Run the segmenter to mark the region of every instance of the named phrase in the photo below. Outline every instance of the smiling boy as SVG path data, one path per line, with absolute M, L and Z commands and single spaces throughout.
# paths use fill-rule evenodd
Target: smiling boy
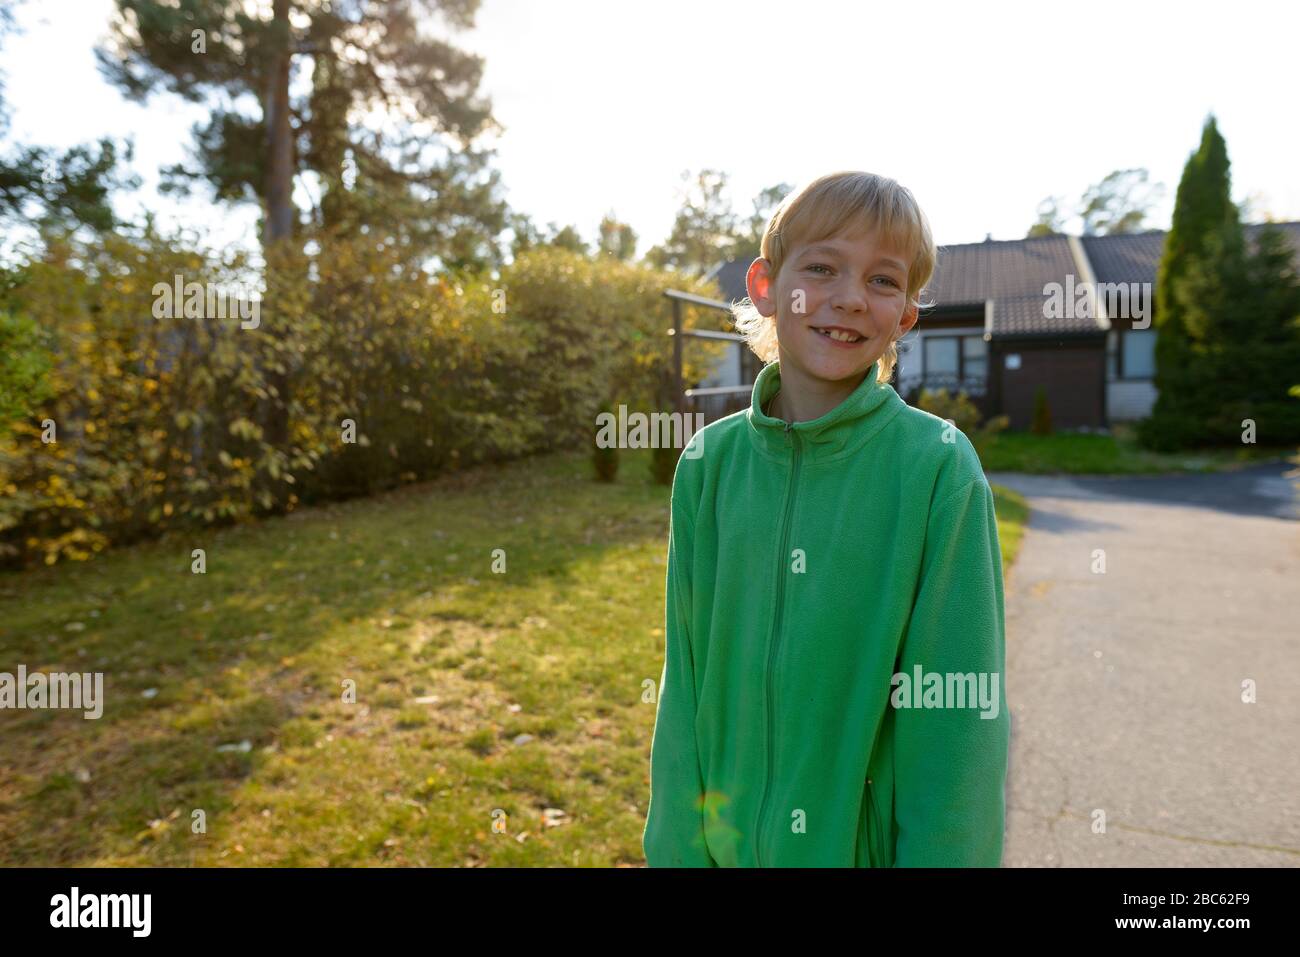
M 927 221 L 911 193 L 889 178 L 844 171 L 820 177 L 785 199 L 773 215 L 747 276 L 748 300 L 737 307 L 737 326 L 766 365 L 754 384 L 750 407 L 698 431 L 677 467 L 672 491 L 665 606 L 666 648 L 651 750 L 651 792 L 642 845 L 650 866 L 998 866 L 1002 850 L 1010 725 L 1001 678 L 1005 650 L 1002 569 L 991 491 L 971 442 L 948 422 L 905 404 L 890 385 L 899 338 L 917 323 L 920 291 L 931 278 L 937 254 Z M 907 706 L 914 693 L 891 695 L 898 675 L 926 677 L 921 707 Z M 997 707 L 983 707 L 961 691 L 993 687 Z

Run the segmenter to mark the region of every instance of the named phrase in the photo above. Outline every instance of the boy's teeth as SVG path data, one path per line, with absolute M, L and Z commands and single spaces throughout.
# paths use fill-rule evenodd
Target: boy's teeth
M 822 334 L 840 341 L 856 341 L 862 337 L 838 330 L 819 330 Z

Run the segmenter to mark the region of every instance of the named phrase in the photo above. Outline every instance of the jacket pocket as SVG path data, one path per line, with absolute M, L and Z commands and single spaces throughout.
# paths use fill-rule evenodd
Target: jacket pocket
M 866 778 L 861 806 L 858 831 L 859 845 L 865 849 L 865 855 L 860 853 L 858 859 L 866 858 L 865 867 L 884 867 L 886 858 L 881 842 L 881 832 L 874 800 L 872 779 Z
M 884 866 L 885 856 L 883 842 L 883 833 L 878 820 L 874 797 L 874 787 L 871 779 L 867 778 L 865 787 L 867 802 L 867 811 L 869 831 L 868 847 L 869 851 L 868 856 L 869 866 L 873 867 Z

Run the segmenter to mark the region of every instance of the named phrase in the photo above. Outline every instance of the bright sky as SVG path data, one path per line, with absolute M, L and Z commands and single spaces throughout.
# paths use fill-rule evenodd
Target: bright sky
M 727 172 L 735 209 L 746 216 L 759 189 L 783 181 L 796 184 L 837 169 L 864 169 L 893 176 L 916 193 L 941 244 L 1023 237 L 1043 196 L 1059 195 L 1072 206 L 1086 187 L 1115 169 L 1142 166 L 1166 189 L 1150 225 L 1166 228 L 1178 179 L 1208 111 L 1215 112 L 1232 160 L 1233 199 L 1252 198 L 1278 219 L 1300 220 L 1300 126 L 1294 123 L 1296 37 L 1300 35 L 1300 5 L 1270 3 L 993 3 L 857 4 L 840 0 L 662 0 L 643 5 L 621 0 L 482 0 L 475 30 L 455 36 L 454 43 L 486 57 L 484 87 L 506 132 L 494 143 L 509 202 L 541 223 L 574 223 L 589 242 L 607 209 L 638 231 L 640 253 L 667 235 L 678 205 L 682 171 L 715 168 Z M 63 147 L 105 135 L 134 137 L 143 204 L 159 210 L 162 222 L 205 227 L 220 242 L 253 242 L 254 211 L 238 214 L 202 201 L 181 206 L 153 195 L 158 167 L 182 160 L 201 109 L 172 97 L 157 97 L 145 108 L 127 102 L 98 75 L 91 49 L 107 30 L 113 0 L 30 0 L 18 9 L 25 34 L 8 38 L 0 58 L 17 141 Z

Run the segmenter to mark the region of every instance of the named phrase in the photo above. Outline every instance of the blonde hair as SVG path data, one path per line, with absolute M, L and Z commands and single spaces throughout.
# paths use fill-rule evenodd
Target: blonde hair
M 840 235 L 856 235 L 878 229 L 888 242 L 907 254 L 910 261 L 907 282 L 908 304 L 923 307 L 918 296 L 934 273 L 937 255 L 928 220 L 910 191 L 890 178 L 860 171 L 840 171 L 819 177 L 786 197 L 774 212 L 762 237 L 760 255 L 770 262 L 770 275 L 774 283 L 789 252 L 801 243 L 813 243 Z M 749 297 L 731 305 L 734 324 L 752 351 L 766 364 L 778 358 L 776 318 L 762 315 Z M 891 341 L 881 358 L 876 379 L 888 383 L 898 358 L 896 343 Z

